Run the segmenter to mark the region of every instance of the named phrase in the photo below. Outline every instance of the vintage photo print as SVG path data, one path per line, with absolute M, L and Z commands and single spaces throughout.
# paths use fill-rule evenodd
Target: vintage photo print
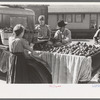
M 55 2 L 57 3 L 49 2 L 0 2 L 0 80 L 1 94 L 1 98 L 60 98 L 80 98 L 84 97 L 88 98 L 95 97 L 99 98 L 99 94 L 100 82 L 100 27 L 100 3 L 94 2 Z

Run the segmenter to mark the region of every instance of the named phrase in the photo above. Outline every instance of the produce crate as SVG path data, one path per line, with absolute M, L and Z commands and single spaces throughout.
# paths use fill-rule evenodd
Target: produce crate
M 8 45 L 8 41 L 10 36 L 11 36 L 12 33 L 6 33 L 2 30 L 0 30 L 1 40 L 3 44 L 4 45 Z

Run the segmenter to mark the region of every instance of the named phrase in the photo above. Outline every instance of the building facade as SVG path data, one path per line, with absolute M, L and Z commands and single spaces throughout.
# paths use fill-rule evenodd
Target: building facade
M 35 12 L 35 24 L 38 24 L 38 18 L 40 15 L 44 15 L 46 19 L 45 21 L 47 25 L 48 23 L 48 5 L 27 5 L 26 8 L 31 9 Z
M 91 36 L 90 37 L 92 38 L 95 33 L 95 32 L 100 24 L 100 5 L 79 5 L 75 4 L 77 5 L 52 5 L 48 6 L 48 23 L 51 27 L 52 31 L 53 30 L 57 28 L 57 24 L 58 20 L 64 19 L 63 20 L 66 22 L 68 22 L 68 24 L 69 25 L 65 26 L 72 30 L 73 34 L 74 37 L 77 33 L 79 37 L 80 34 L 81 38 L 83 34 L 83 38 Z

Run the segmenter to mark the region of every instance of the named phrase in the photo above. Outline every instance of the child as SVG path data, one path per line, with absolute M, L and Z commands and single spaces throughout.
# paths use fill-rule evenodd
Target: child
M 38 33 L 38 39 L 44 39 L 48 40 L 47 44 L 52 45 L 52 42 L 50 41 L 51 35 L 51 30 L 48 24 L 47 26 L 45 23 L 45 16 L 44 15 L 40 15 L 38 19 L 39 23 L 40 24 L 36 26 L 35 29 Z

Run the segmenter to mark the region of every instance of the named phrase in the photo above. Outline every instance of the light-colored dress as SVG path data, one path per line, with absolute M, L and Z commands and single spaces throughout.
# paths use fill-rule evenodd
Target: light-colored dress
M 44 24 L 46 25 L 41 26 L 43 25 L 38 25 L 34 28 L 38 31 L 38 37 L 49 38 L 51 37 L 51 31 L 49 25 L 48 25 Z
M 47 68 L 48 66 L 45 62 L 45 65 L 44 65 L 42 60 L 39 59 L 38 61 L 38 57 L 36 60 L 34 57 L 30 56 L 30 58 L 25 57 L 24 51 L 26 46 L 29 46 L 27 41 L 26 40 L 22 38 L 18 38 L 10 37 L 9 40 L 9 49 L 11 53 L 10 58 L 9 69 L 7 73 L 7 83 L 18 83 L 16 84 L 21 83 L 51 83 L 52 81 L 51 74 Z
M 22 38 L 18 38 L 10 37 L 9 40 L 9 48 L 10 52 L 15 52 L 13 53 L 18 52 L 24 52 L 26 46 L 29 46 L 28 41 L 26 41 L 26 40 Z

